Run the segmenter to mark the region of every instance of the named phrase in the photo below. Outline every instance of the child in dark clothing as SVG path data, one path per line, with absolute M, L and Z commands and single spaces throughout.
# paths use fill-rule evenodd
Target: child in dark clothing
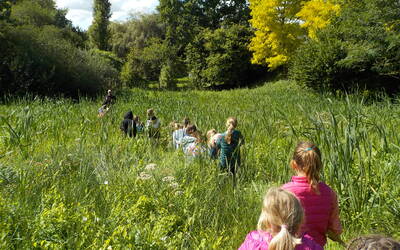
M 124 134 L 129 136 L 130 137 L 136 137 L 137 130 L 135 122 L 133 119 L 133 115 L 132 111 L 130 111 L 125 114 L 124 119 L 121 124 L 120 128 L 124 133 Z

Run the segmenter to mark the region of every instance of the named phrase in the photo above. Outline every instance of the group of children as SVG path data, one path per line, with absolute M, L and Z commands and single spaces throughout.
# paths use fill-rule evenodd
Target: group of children
M 129 111 L 125 114 L 124 119 L 121 123 L 120 128 L 123 133 L 127 136 L 132 137 L 136 137 L 137 133 L 143 132 L 145 129 L 147 132 L 149 137 L 152 138 L 159 138 L 160 136 L 160 128 L 161 124 L 159 119 L 156 117 L 153 109 L 149 109 L 148 108 L 147 113 L 148 118 L 145 127 L 143 124 L 140 120 L 139 116 L 135 115 L 134 116 L 132 111 Z
M 207 152 L 212 159 L 219 159 L 219 166 L 234 175 L 235 175 L 240 163 L 240 146 L 245 142 L 240 131 L 236 129 L 237 125 L 237 119 L 233 117 L 228 117 L 226 124 L 227 129 L 224 133 L 219 133 L 214 129 L 209 130 L 206 134 L 206 138 L 207 142 L 205 147 L 203 137 L 201 133 L 194 124 L 190 124 L 189 118 L 185 118 L 182 124 L 178 123 L 175 121 L 170 124 L 172 131 L 172 144 L 175 149 L 182 149 L 185 155 L 192 157 L 196 157 Z
M 343 246 L 347 246 L 341 239 L 342 228 L 339 217 L 339 209 L 337 196 L 334 190 L 324 183 L 320 181 L 320 175 L 322 168 L 321 153 L 317 146 L 309 142 L 301 142 L 296 147 L 290 165 L 295 174 L 290 181 L 279 188 L 274 187 L 269 189 L 264 197 L 261 214 L 258 221 L 257 230 L 249 233 L 238 250 L 264 249 L 275 250 L 319 250 L 324 248 L 328 238 L 339 243 Z M 348 244 L 347 249 L 356 250 L 363 249 L 375 249 L 400 250 L 400 244 L 392 239 L 378 236 L 369 236 L 356 238 Z
M 261 214 L 258 221 L 257 230 L 250 232 L 238 250 L 264 249 L 275 250 L 319 250 L 324 248 L 328 238 L 346 247 L 341 238 L 342 228 L 339 217 L 338 199 L 336 193 L 326 184 L 319 179 L 323 168 L 320 149 L 312 142 L 300 142 L 295 148 L 290 165 L 295 174 L 290 181 L 278 188 L 274 187 L 268 190 L 263 200 Z M 170 124 L 172 131 L 172 145 L 174 149 L 181 149 L 187 156 L 196 157 L 207 152 L 210 157 L 219 160 L 220 167 L 235 175 L 240 162 L 240 147 L 244 142 L 243 136 L 237 128 L 238 123 L 236 118 L 231 117 L 226 120 L 226 131 L 220 134 L 214 129 L 209 130 L 205 135 L 207 142 L 205 147 L 202 134 L 195 125 L 190 122 L 189 118 L 185 118 L 182 123 L 174 122 Z M 129 111 L 125 116 L 121 124 L 121 129 L 127 136 L 135 137 L 137 132 L 146 129 L 149 137 L 156 139 L 160 137 L 160 120 L 156 117 L 153 109 L 148 109 L 145 129 L 138 116 Z M 347 245 L 347 249 L 355 250 L 362 249 L 377 249 L 400 250 L 400 243 L 389 238 L 378 236 L 367 236 L 354 239 Z

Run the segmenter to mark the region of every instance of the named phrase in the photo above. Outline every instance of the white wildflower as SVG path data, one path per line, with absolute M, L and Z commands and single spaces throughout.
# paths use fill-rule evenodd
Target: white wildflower
M 175 181 L 175 177 L 173 176 L 167 176 L 163 178 L 162 181 L 165 182 L 171 182 Z
M 178 196 L 184 194 L 182 193 L 184 192 L 179 190 L 175 192 L 176 193 L 174 194 Z
M 165 236 L 160 238 L 163 242 L 164 241 L 168 238 Z
M 107 247 L 107 250 L 112 250 L 112 246 L 111 245 Z
M 99 216 L 98 218 L 97 216 L 95 219 L 96 222 L 99 222 L 100 220 Z
M 85 222 L 89 219 L 88 218 L 83 216 L 82 219 L 83 222 Z
M 175 189 L 179 187 L 179 184 L 177 182 L 173 182 L 169 184 L 169 186 Z
M 104 181 L 104 185 L 108 185 L 110 183 L 107 181 L 108 180 Z
M 152 171 L 156 169 L 157 165 L 154 163 L 149 163 L 151 164 L 147 164 L 145 168 L 145 170 L 150 171 Z
M 141 172 L 139 175 L 138 179 L 144 180 L 148 180 L 148 179 L 152 178 L 152 175 L 148 174 L 144 172 Z

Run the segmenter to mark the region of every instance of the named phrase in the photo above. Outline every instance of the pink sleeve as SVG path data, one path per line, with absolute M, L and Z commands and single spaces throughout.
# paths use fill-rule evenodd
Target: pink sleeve
M 262 236 L 259 232 L 255 231 L 252 231 L 247 235 L 245 240 L 241 245 L 238 250 L 255 250 L 268 249 L 268 244 L 263 240 Z
M 332 209 L 331 214 L 329 220 L 328 226 L 328 230 L 331 231 L 336 234 L 339 235 L 342 233 L 342 227 L 340 222 L 339 213 L 339 207 L 338 203 L 337 194 L 332 189 Z

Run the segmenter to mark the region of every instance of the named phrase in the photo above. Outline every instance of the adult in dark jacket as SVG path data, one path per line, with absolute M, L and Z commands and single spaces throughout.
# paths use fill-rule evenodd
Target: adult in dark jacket
M 107 94 L 105 98 L 105 100 L 102 105 L 106 105 L 106 107 L 110 107 L 111 105 L 115 103 L 116 99 L 116 98 L 113 94 L 112 96 L 112 91 L 109 89 L 107 92 Z
M 124 133 L 130 137 L 136 137 L 137 131 L 136 124 L 134 120 L 133 119 L 133 115 L 132 111 L 130 111 L 125 114 L 124 119 L 121 124 L 120 128 Z

